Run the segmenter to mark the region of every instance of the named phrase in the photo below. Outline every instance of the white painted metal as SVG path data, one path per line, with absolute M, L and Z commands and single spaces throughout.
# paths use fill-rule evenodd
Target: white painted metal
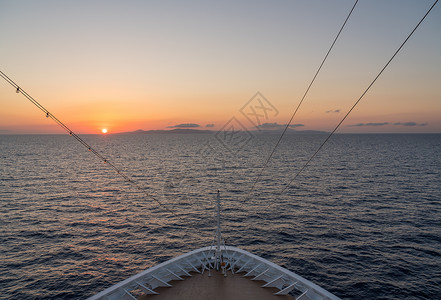
M 279 277 L 273 279 L 272 281 L 268 282 L 261 287 L 276 287 L 280 289 L 284 282 L 282 278 L 283 278 L 284 275 L 280 275 Z
M 191 266 L 192 269 L 189 271 L 194 271 L 198 273 L 202 273 L 198 270 L 198 268 L 193 265 L 190 260 L 186 260 L 186 263 Z
M 175 277 L 176 280 L 184 280 L 183 278 L 179 276 L 175 273 L 172 271 L 168 269 L 166 269 L 171 275 Z
M 151 275 L 152 277 L 153 278 L 160 282 L 160 284 L 163 284 L 161 285 L 167 287 L 171 287 L 173 286 L 167 283 L 167 282 L 156 276 L 155 275 Z
M 307 295 L 307 291 L 305 292 L 299 296 L 296 300 L 304 300 L 308 299 Z
M 270 270 L 268 267 L 267 269 L 256 276 L 251 280 L 262 280 L 264 275 Z
M 290 285 L 284 288 L 275 294 L 278 295 L 285 295 L 292 291 L 292 289 L 293 291 L 295 287 L 297 283 L 298 282 L 295 282 Z
M 265 264 L 261 263 L 256 265 L 255 264 L 254 268 L 253 268 L 247 273 L 242 277 L 245 277 L 252 276 L 253 274 L 254 273 L 262 266 Z
M 192 275 L 180 266 L 178 265 L 176 266 L 187 276 L 191 277 Z
M 216 237 L 216 250 L 215 255 L 216 259 L 215 264 L 215 268 L 219 270 L 219 269 L 221 262 L 221 235 L 220 216 L 221 207 L 220 198 L 220 193 L 218 190 L 216 200 L 216 207 L 217 215 L 216 222 L 217 220 Z
M 205 247 L 187 253 L 157 265 L 127 279 L 89 298 L 89 300 L 102 300 L 107 299 L 111 300 L 120 299 L 124 299 L 131 296 L 130 291 L 141 288 L 144 290 L 155 293 L 154 288 L 161 286 L 170 285 L 170 281 L 178 279 L 177 276 L 189 276 L 190 272 L 199 271 L 208 268 L 210 264 L 214 265 L 215 260 L 213 247 Z M 229 246 L 222 246 L 222 255 L 225 262 L 230 265 L 234 265 L 237 273 L 240 270 L 252 274 L 265 282 L 264 287 L 275 287 L 280 290 L 276 294 L 284 295 L 289 293 L 294 290 L 298 291 L 297 295 L 302 293 L 298 299 L 307 299 L 320 300 L 324 299 L 335 300 L 339 298 L 324 289 L 296 274 L 269 261 L 238 248 Z
M 231 263 L 229 270 L 233 272 L 234 272 L 234 267 L 235 267 L 237 262 L 241 259 L 242 259 L 244 255 L 242 254 L 237 260 L 236 259 L 232 265 Z
M 125 294 L 131 298 L 129 299 L 137 300 L 136 297 L 134 297 L 131 293 L 124 289 Z
M 158 293 L 149 288 L 142 284 L 137 281 L 135 281 L 142 289 L 146 294 L 158 294 Z
M 252 262 L 252 259 L 250 258 L 244 263 L 246 264 L 244 264 L 238 269 L 236 273 L 239 273 L 243 271 L 248 265 L 248 264 Z

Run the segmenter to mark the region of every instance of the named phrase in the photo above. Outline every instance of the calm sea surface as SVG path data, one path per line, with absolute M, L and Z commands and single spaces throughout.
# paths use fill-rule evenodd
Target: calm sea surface
M 441 135 L 335 135 L 309 166 L 283 194 L 279 193 L 299 170 L 324 139 L 324 135 L 287 135 L 252 192 L 250 188 L 278 136 L 274 135 L 255 135 L 248 140 L 230 140 L 225 136 L 180 134 L 168 135 L 130 135 L 84 136 L 85 140 L 116 165 L 129 174 L 141 186 L 174 213 L 169 212 L 143 193 L 132 188 L 103 163 L 69 136 L 0 136 L 0 299 L 82 299 L 158 263 L 193 249 L 210 245 L 214 237 L 214 204 L 216 191 L 220 189 L 223 208 L 223 232 L 228 244 L 242 248 L 284 266 L 345 299 L 440 299 L 441 289 Z

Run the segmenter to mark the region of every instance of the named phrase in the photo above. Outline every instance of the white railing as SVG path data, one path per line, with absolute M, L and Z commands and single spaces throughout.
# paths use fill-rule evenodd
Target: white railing
M 137 299 L 133 291 L 141 291 L 146 294 L 158 294 L 153 290 L 158 287 L 170 287 L 170 281 L 175 280 L 183 280 L 183 276 L 191 276 L 191 272 L 201 273 L 213 267 L 215 260 L 215 247 L 205 247 L 190 252 L 162 263 L 133 276 L 89 298 L 89 300 L 93 300 L 104 299 L 108 300 L 121 299 Z M 275 295 L 284 295 L 295 292 L 298 300 L 309 299 L 317 300 L 326 299 L 339 299 L 339 298 L 322 288 L 300 276 L 265 259 L 238 248 L 229 246 L 222 246 L 222 253 L 224 261 L 228 270 L 234 273 L 246 272 L 245 277 L 251 276 L 253 280 L 261 280 L 267 282 L 261 287 L 274 287 L 279 290 Z

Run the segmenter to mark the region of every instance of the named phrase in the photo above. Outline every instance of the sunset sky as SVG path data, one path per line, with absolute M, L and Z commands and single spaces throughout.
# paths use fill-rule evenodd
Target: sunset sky
M 248 130 L 256 126 L 276 128 L 286 124 L 354 3 L 348 0 L 330 1 L 293 0 L 277 1 L 52 1 L 0 0 L 0 69 L 40 103 L 77 133 L 99 133 L 106 127 L 109 133 L 127 131 L 186 127 L 219 130 L 234 116 Z M 332 130 L 370 83 L 434 2 L 423 0 L 360 0 L 328 60 L 293 122 L 298 130 Z M 416 132 L 441 133 L 441 4 L 438 4 L 388 68 L 341 127 L 339 132 Z M 0 134 L 31 133 L 64 133 L 61 129 L 0 77 Z M 256 103 L 254 97 L 259 91 L 271 109 L 266 117 L 254 121 L 243 114 Z

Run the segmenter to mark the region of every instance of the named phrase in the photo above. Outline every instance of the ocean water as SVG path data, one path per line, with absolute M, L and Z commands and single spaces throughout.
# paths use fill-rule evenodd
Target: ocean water
M 281 193 L 287 182 L 293 178 L 326 136 L 297 134 L 286 136 L 252 191 L 251 187 L 278 135 L 255 135 L 236 140 L 208 134 L 146 134 L 142 135 L 123 135 L 83 136 L 91 145 L 145 188 L 145 193 L 132 188 L 103 163 L 70 137 L 60 135 L 0 136 L 0 299 L 83 299 L 149 267 L 190 250 L 211 244 L 214 237 L 215 195 L 219 189 L 222 200 L 222 227 L 227 244 L 239 247 L 270 260 L 291 270 L 345 299 L 440 299 L 441 288 L 441 135 L 335 135 L 306 169 L 299 175 L 285 192 Z M 149 195 L 160 201 L 161 205 L 151 199 Z

